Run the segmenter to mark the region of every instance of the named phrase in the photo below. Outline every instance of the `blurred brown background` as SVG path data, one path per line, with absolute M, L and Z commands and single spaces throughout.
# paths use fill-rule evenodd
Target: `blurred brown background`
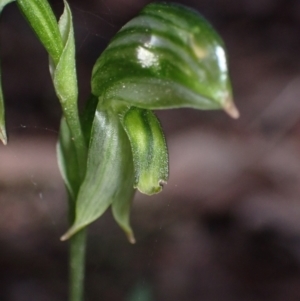
M 89 233 L 86 286 L 86 300 L 133 301 L 256 301 L 264 300 L 281 301 L 300 301 L 300 58 L 300 2 L 296 0 L 192 0 L 180 2 L 198 10 L 210 21 L 223 37 L 227 46 L 236 104 L 241 112 L 241 118 L 235 122 L 222 112 L 201 112 L 188 109 L 158 112 L 165 130 L 169 146 L 171 173 L 169 182 L 162 193 L 151 198 L 136 194 L 132 212 L 132 223 L 136 233 L 137 244 L 133 246 L 128 244 L 123 234 L 114 223 L 109 212 L 92 226 Z M 0 301 L 62 301 L 67 300 L 67 244 L 58 240 L 66 228 L 66 194 L 56 165 L 55 146 L 61 112 L 53 90 L 48 71 L 47 55 L 21 16 L 14 3 L 5 9 L 1 18 L 1 52 L 4 92 L 6 96 L 7 123 L 10 145 L 0 147 Z M 70 0 L 75 22 L 81 106 L 89 93 L 89 79 L 94 62 L 116 31 L 150 1 L 126 0 Z M 51 1 L 58 16 L 62 11 L 62 0 Z

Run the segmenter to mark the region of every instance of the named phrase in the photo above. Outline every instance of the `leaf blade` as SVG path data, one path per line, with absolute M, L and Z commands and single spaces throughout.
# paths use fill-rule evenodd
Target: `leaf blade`
M 59 98 L 66 121 L 72 137 L 72 143 L 74 146 L 74 152 L 76 153 L 77 167 L 74 169 L 78 171 L 78 182 L 82 181 L 85 175 L 86 157 L 86 143 L 83 135 L 79 116 L 77 103 L 78 95 L 78 89 L 75 58 L 75 49 L 74 32 L 72 18 L 72 14 L 68 3 L 64 1 L 65 6 L 63 14 L 60 18 L 58 26 L 60 35 L 64 45 L 58 61 L 57 65 L 53 65 L 50 59 L 50 70 L 52 70 L 52 75 L 54 87 L 58 98 Z
M 63 49 L 63 44 L 57 23 L 55 16 L 47 0 L 16 0 L 19 8 L 38 37 L 46 49 L 53 61 L 55 65 L 58 63 L 61 53 Z

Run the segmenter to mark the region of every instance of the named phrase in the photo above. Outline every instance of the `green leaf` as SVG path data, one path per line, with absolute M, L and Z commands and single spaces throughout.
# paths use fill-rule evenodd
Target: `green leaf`
M 59 27 L 62 38 L 64 43 L 64 47 L 59 58 L 58 65 L 53 67 L 53 81 L 56 93 L 60 101 L 63 108 L 64 113 L 66 117 L 67 121 L 72 120 L 74 115 L 77 115 L 77 101 L 78 93 L 77 80 L 75 58 L 75 49 L 74 34 L 72 22 L 72 17 L 70 9 L 67 3 L 65 1 L 65 8 L 59 22 Z
M 132 150 L 135 172 L 135 188 L 138 188 L 142 193 L 150 195 L 161 191 L 168 178 L 168 153 L 165 138 L 160 124 L 156 116 L 150 110 L 140 109 L 132 106 L 121 119 L 122 123 L 130 141 Z
M 78 91 L 75 58 L 75 50 L 74 33 L 72 19 L 72 14 L 68 3 L 64 0 L 64 11 L 60 19 L 58 24 L 51 8 L 47 0 L 17 0 L 18 5 L 26 18 L 51 57 L 50 64 L 50 68 L 56 93 L 61 103 L 66 120 L 73 134 L 77 138 L 78 134 L 81 130 L 79 125 L 77 103 Z
M 134 191 L 133 185 L 134 181 L 133 161 L 131 151 L 130 144 L 126 134 L 119 121 L 119 117 L 110 110 L 107 110 L 101 107 L 101 103 L 99 103 L 93 123 L 89 148 L 88 155 L 86 176 L 80 188 L 76 204 L 76 215 L 74 224 L 69 230 L 61 239 L 65 240 L 101 216 L 111 204 L 114 204 L 114 214 L 118 221 L 130 237 L 132 236 L 130 227 L 128 226 L 124 215 L 129 214 L 128 209 L 128 205 L 132 198 Z M 123 208 L 120 202 L 125 202 Z
M 72 169 L 77 170 L 79 174 L 76 175 L 79 178 L 74 183 L 80 183 L 83 179 L 85 174 L 86 158 L 86 143 L 84 139 L 79 119 L 77 103 L 78 95 L 77 79 L 75 59 L 75 47 L 74 34 L 71 11 L 68 4 L 65 0 L 65 9 L 59 21 L 59 30 L 63 44 L 63 50 L 60 55 L 57 65 L 53 64 L 50 60 L 50 68 L 52 75 L 54 87 L 61 104 L 71 137 L 72 141 L 72 147 L 76 156 L 77 166 L 72 166 Z M 69 180 L 70 184 L 74 181 L 75 175 L 70 175 L 73 178 Z M 65 176 L 70 173 L 65 172 Z M 66 183 L 68 188 L 69 183 Z
M 62 106 L 63 112 L 70 130 L 75 147 L 78 167 L 80 173 L 79 177 L 83 179 L 85 173 L 86 147 L 80 124 L 77 104 L 78 92 L 75 59 L 75 45 L 71 11 L 68 3 L 64 0 L 64 11 L 60 19 L 58 24 L 51 8 L 47 0 L 17 0 L 18 6 L 48 52 L 50 56 L 50 69 L 55 90 Z
M 118 102 L 122 101 L 134 106 L 147 109 L 160 109 L 186 107 L 206 110 L 223 108 L 233 117 L 238 118 L 238 113 L 232 101 L 232 94 L 227 67 L 227 63 L 223 41 L 206 20 L 195 11 L 180 5 L 165 3 L 151 3 L 143 9 L 139 15 L 127 23 L 117 34 L 95 64 L 92 77 L 92 94 L 103 97 L 104 101 L 113 106 Z
M 17 0 L 18 6 L 23 14 L 38 37 L 41 42 L 44 46 L 52 59 L 55 65 L 57 64 L 60 58 L 63 48 L 63 43 L 55 16 L 47 0 Z

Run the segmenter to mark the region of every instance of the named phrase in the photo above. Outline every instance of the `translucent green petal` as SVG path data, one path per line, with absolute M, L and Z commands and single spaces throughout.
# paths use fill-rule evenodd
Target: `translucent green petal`
M 98 106 L 93 123 L 88 154 L 87 169 L 86 176 L 80 188 L 76 204 L 76 215 L 75 222 L 69 230 L 62 238 L 62 240 L 67 239 L 75 233 L 100 217 L 110 205 L 119 202 L 130 202 L 132 198 L 134 190 L 133 186 L 134 180 L 133 162 L 129 140 L 119 121 L 119 117 L 109 110 L 103 110 Z M 124 210 L 118 208 L 114 210 Z M 125 212 L 129 211 L 125 208 Z M 123 224 L 119 219 L 118 221 Z
M 120 227 L 125 233 L 129 242 L 133 244 L 134 242 L 135 244 L 135 239 L 133 231 L 130 225 L 130 213 L 132 202 L 133 197 L 135 190 L 131 189 L 129 194 L 125 197 L 124 198 L 121 194 L 119 197 L 115 198 L 113 202 L 112 203 L 112 210 L 113 216 L 115 220 Z
M 79 188 L 81 184 L 80 173 L 76 155 L 76 148 L 68 125 L 66 122 L 65 118 L 62 118 L 60 127 L 59 136 L 59 141 L 57 145 L 57 152 L 58 162 L 59 168 L 67 188 L 72 200 L 75 201 L 78 193 Z M 92 95 L 88 100 L 86 107 L 81 117 L 81 122 L 86 144 L 89 145 L 89 143 L 92 125 L 98 101 L 98 98 Z
M 95 64 L 92 77 L 92 93 L 103 98 L 113 106 L 114 102 L 123 101 L 131 105 L 148 109 L 158 109 L 188 107 L 200 109 L 216 109 L 223 108 L 233 116 L 237 117 L 238 113 L 233 104 L 231 87 L 228 74 L 227 63 L 223 41 L 206 20 L 195 11 L 180 5 L 161 3 L 151 3 L 143 9 L 139 15 L 127 23 L 117 34 Z

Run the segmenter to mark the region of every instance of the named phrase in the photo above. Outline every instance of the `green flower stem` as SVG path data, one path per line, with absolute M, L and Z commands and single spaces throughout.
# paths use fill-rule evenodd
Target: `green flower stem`
M 70 301 L 84 301 L 84 286 L 85 274 L 86 242 L 87 232 L 86 228 L 85 228 L 75 234 L 71 239 L 70 237 L 69 244 L 69 270 L 68 277 L 69 283 L 68 288 L 69 292 L 68 299 Z M 69 223 L 71 226 L 75 219 L 75 215 L 76 203 L 74 197 L 75 196 L 71 196 L 69 191 L 68 201 L 69 217 Z
M 76 156 L 78 167 L 78 180 L 80 184 L 84 179 L 86 169 L 87 149 L 86 142 L 84 138 L 79 117 L 77 105 L 75 106 L 74 104 L 73 111 L 71 112 L 66 110 L 65 109 L 63 113 L 65 117 L 71 133 L 72 137 L 73 138 L 71 138 L 74 143 L 75 150 L 76 152 Z
M 84 301 L 84 286 L 85 270 L 86 238 L 87 234 L 86 228 L 75 234 L 69 241 L 69 264 L 68 279 L 69 283 L 68 288 L 68 301 Z M 76 203 L 72 196 L 71 196 L 69 192 L 68 202 L 69 216 L 69 224 L 72 225 L 75 219 L 75 213 Z
M 69 270 L 69 301 L 84 301 L 84 287 L 85 265 L 86 241 L 86 227 L 73 236 L 70 240 L 70 252 L 69 257 L 70 258 L 69 265 L 70 263 Z
M 68 301 L 84 301 L 84 291 L 85 269 L 86 247 L 87 228 L 85 228 L 75 234 L 70 238 L 69 243 L 69 284 L 68 288 L 69 290 Z M 75 215 L 76 203 L 74 198 L 69 194 L 68 202 L 69 216 L 69 224 L 72 225 L 75 220 Z

